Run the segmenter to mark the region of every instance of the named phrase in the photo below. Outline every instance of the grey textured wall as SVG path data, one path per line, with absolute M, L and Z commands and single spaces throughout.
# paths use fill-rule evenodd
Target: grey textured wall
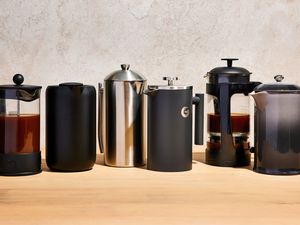
M 300 83 L 300 77 L 298 73 L 300 66 L 300 1 L 294 0 L 191 0 L 89 0 L 0 0 L 0 67 L 1 83 L 10 83 L 13 73 L 22 73 L 26 75 L 26 83 L 43 85 L 44 89 L 48 85 L 68 81 L 78 81 L 96 86 L 108 73 L 119 68 L 120 63 L 130 63 L 133 69 L 142 73 L 148 78 L 148 84 L 159 83 L 163 75 L 176 75 L 181 79 L 180 83 L 194 85 L 196 91 L 204 91 L 205 84 L 204 74 L 212 68 L 224 64 L 218 60 L 222 57 L 237 57 L 241 60 L 235 64 L 253 71 L 252 80 L 272 81 L 274 75 L 280 73 L 286 75 L 286 81 Z M 42 116 L 44 121 L 44 102 L 42 108 Z

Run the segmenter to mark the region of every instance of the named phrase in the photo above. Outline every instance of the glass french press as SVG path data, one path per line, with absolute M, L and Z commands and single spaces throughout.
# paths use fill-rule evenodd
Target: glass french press
M 13 78 L 14 85 L 0 85 L 0 175 L 29 175 L 41 172 L 40 134 L 40 94 L 41 86 L 26 85 L 22 85 L 24 78 L 21 74 L 16 74 Z
M 208 138 L 206 152 L 206 163 L 211 165 L 222 166 L 246 166 L 250 164 L 250 145 L 248 140 L 250 128 L 249 103 L 249 99 L 248 95 L 260 82 L 250 82 L 250 76 L 251 72 L 244 68 L 232 66 L 232 62 L 239 59 L 231 58 L 224 58 L 227 62 L 227 67 L 218 67 L 213 69 L 207 73 L 208 81 L 206 85 L 206 92 L 208 95 L 208 107 L 207 122 Z

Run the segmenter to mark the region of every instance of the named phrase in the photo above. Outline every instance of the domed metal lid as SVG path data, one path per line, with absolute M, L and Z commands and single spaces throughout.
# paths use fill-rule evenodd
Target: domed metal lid
M 254 90 L 255 92 L 259 92 L 263 91 L 275 93 L 283 92 L 284 93 L 296 91 L 300 90 L 300 88 L 299 86 L 294 84 L 282 83 L 282 81 L 284 78 L 284 76 L 282 75 L 278 75 L 274 76 L 274 78 L 276 81 L 276 83 L 261 84 L 257 86 Z
M 227 67 L 217 67 L 208 72 L 207 74 L 210 83 L 246 83 L 250 81 L 250 76 L 251 72 L 244 68 L 240 67 L 234 67 L 232 66 L 232 62 L 238 60 L 237 58 L 223 58 L 220 60 L 226 60 L 227 62 Z
M 146 79 L 145 77 L 138 73 L 132 70 L 129 70 L 130 66 L 129 64 L 121 64 L 121 70 L 118 70 L 111 73 L 105 78 L 105 81 L 110 81 L 108 80 L 115 81 L 145 81 Z

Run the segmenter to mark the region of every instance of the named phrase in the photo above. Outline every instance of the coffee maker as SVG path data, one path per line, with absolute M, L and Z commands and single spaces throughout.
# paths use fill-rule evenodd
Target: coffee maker
M 208 95 L 208 105 L 207 124 L 208 138 L 206 152 L 206 163 L 211 165 L 220 166 L 237 166 L 246 166 L 250 164 L 250 145 L 248 140 L 250 128 L 249 103 L 249 99 L 248 95 L 260 83 L 250 81 L 250 73 L 246 68 L 232 66 L 232 62 L 239 59 L 233 58 L 223 58 L 223 60 L 227 61 L 227 66 L 223 67 L 218 67 L 213 69 L 207 73 L 208 82 L 206 85 L 206 92 Z
M 41 162 L 40 139 L 40 96 L 41 86 L 25 85 L 23 83 L 25 78 L 20 74 L 16 74 L 13 78 L 14 85 L 0 85 L 0 166 L 0 175 L 12 175 L 14 176 L 35 174 L 41 172 Z
M 130 64 L 122 64 L 121 69 L 111 73 L 105 78 L 103 88 L 101 83 L 99 83 L 99 104 L 98 137 L 100 150 L 103 154 L 104 151 L 104 161 L 105 165 L 117 167 L 124 167 L 143 166 L 145 163 L 145 114 L 144 90 L 146 83 L 146 79 L 140 74 L 130 69 Z
M 278 175 L 285 175 L 300 174 L 300 140 L 299 136 L 300 132 L 300 89 L 299 85 L 282 82 L 284 77 L 280 75 L 275 76 L 276 83 L 262 84 L 258 86 L 254 89 L 255 93 L 251 95 L 255 101 L 255 138 L 255 147 L 251 149 L 254 153 L 254 166 L 253 170 L 259 173 Z
M 69 82 L 56 85 L 48 86 L 46 90 L 46 161 L 47 165 L 51 170 L 68 172 L 83 171 L 92 169 L 96 159 L 96 91 L 93 86 L 75 82 Z
M 148 113 L 147 164 L 147 168 L 150 170 L 168 172 L 173 172 L 186 171 L 192 169 L 192 135 L 193 103 L 195 106 L 194 138 L 195 144 L 202 145 L 203 143 L 203 116 L 204 94 L 197 94 L 193 97 L 193 86 L 174 85 L 174 81 L 178 79 L 177 77 L 163 77 L 169 83 L 166 85 L 149 85 L 145 93 L 148 97 Z

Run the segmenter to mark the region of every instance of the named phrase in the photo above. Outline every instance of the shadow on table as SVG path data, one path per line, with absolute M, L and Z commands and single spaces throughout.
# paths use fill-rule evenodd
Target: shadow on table
M 193 152 L 193 164 L 197 164 L 199 162 L 206 164 L 205 159 L 205 152 Z M 235 167 L 241 169 L 245 169 L 252 170 L 253 166 L 253 159 L 251 156 L 251 164 L 249 166 L 241 167 Z
M 198 162 L 206 164 L 205 163 L 205 152 L 193 152 L 193 164 L 197 164 Z M 103 166 L 105 166 L 104 161 L 104 155 L 102 154 L 97 154 L 96 156 L 96 160 L 95 164 Z M 47 167 L 46 160 L 44 159 L 42 159 L 42 171 L 45 172 L 55 172 L 57 171 L 52 171 Z M 253 166 L 253 160 L 251 160 L 251 165 L 244 167 L 240 167 L 238 168 L 252 170 Z M 139 167 L 137 168 L 143 169 L 147 169 L 146 164 L 145 166 Z

